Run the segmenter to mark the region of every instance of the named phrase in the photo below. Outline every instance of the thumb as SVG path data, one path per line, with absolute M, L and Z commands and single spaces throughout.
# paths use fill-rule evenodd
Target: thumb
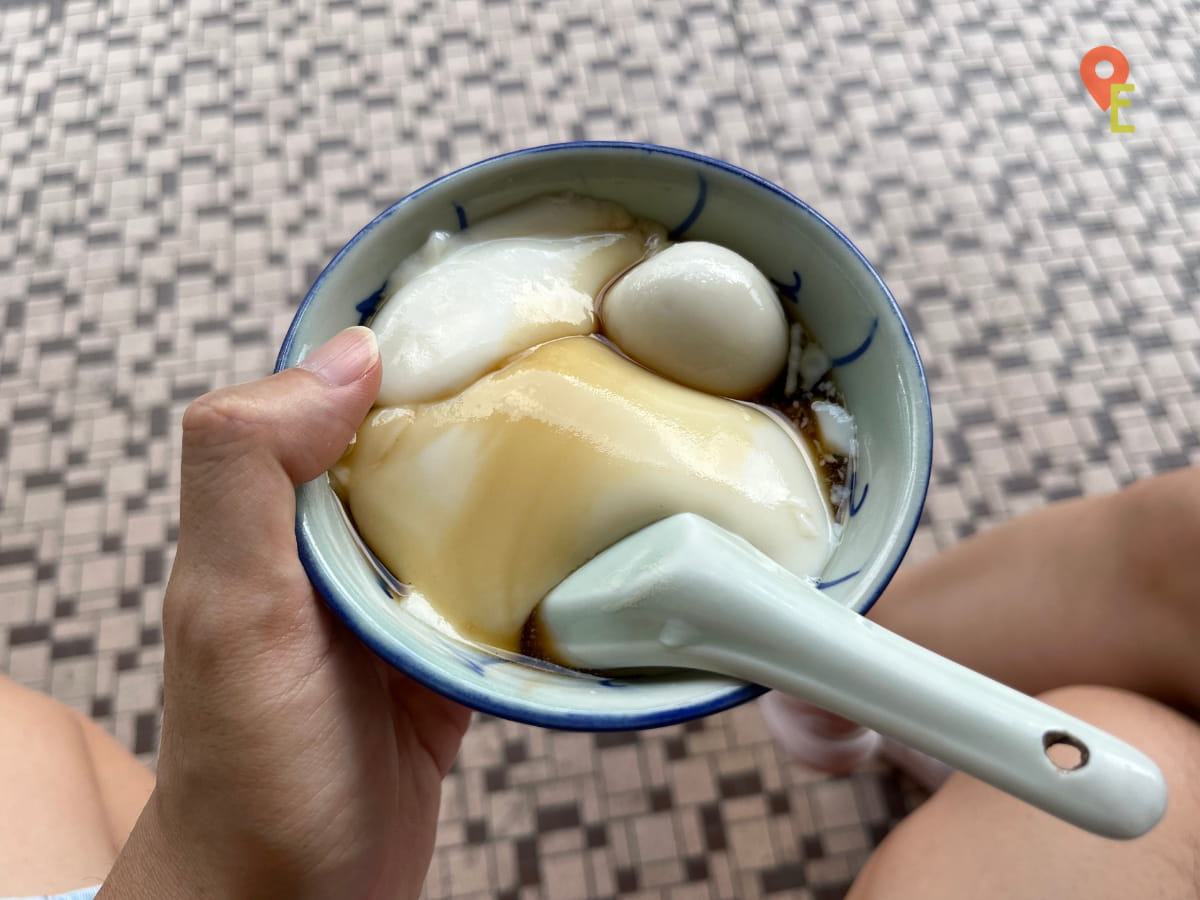
M 374 333 L 366 327 L 352 327 L 340 333 L 311 354 L 301 365 L 258 381 L 212 392 L 191 403 L 183 418 L 179 545 L 176 560 L 196 573 L 219 572 L 225 577 L 273 580 L 298 568 L 294 540 L 294 486 L 319 476 L 339 458 L 371 406 L 380 385 L 381 367 Z

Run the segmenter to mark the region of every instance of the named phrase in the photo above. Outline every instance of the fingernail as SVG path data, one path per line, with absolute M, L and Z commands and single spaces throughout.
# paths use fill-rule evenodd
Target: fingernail
M 339 387 L 354 383 L 377 361 L 379 353 L 374 331 L 364 326 L 354 326 L 344 330 L 314 351 L 300 363 L 299 367 L 311 372 L 326 381 L 330 386 Z

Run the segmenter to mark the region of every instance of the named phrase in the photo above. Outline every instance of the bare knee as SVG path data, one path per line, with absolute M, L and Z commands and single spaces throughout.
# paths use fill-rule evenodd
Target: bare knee
M 80 785 L 91 789 L 110 823 L 110 836 L 114 847 L 118 849 L 123 845 L 154 784 L 153 775 L 95 723 L 83 715 L 48 696 L 21 686 L 0 674 L 0 784 L 6 775 L 36 766 L 52 771 L 67 765 L 75 772 Z
M 1196 900 L 1200 881 L 1200 792 L 1193 786 L 1191 772 L 1200 753 L 1200 726 L 1168 707 L 1138 695 L 1112 688 L 1070 687 L 1047 692 L 1039 698 L 1140 748 L 1160 766 L 1168 785 L 1169 805 L 1162 822 L 1141 839 L 1124 842 L 1106 840 L 1072 827 L 965 775 L 958 775 L 896 829 L 867 865 L 850 895 L 853 900 L 978 897 L 982 900 L 1015 896 L 1087 897 L 1098 900 L 1144 896 L 1151 885 L 1161 898 Z
M 0 677 L 0 793 L 8 810 L 20 812 L 0 819 L 0 896 L 20 896 L 71 890 L 90 884 L 107 871 L 115 855 L 115 848 L 84 736 L 71 711 L 55 701 Z
M 0 675 L 0 764 L 7 773 L 40 770 L 68 764 L 90 780 L 94 778 L 87 741 L 78 716 L 75 712 L 53 698 L 22 686 Z

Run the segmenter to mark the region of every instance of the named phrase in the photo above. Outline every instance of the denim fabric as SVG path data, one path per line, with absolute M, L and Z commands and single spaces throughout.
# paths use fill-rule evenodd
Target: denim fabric
M 9 900 L 93 900 L 99 891 L 100 885 L 80 889 L 63 894 L 49 895 L 39 895 L 31 897 L 19 898 L 9 898 Z M 0 898 L 0 900 L 5 900 L 5 898 Z

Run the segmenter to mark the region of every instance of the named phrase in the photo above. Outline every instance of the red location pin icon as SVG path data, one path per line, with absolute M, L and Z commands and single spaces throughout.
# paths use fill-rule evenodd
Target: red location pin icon
M 1086 88 L 1101 109 L 1106 111 L 1110 108 L 1111 99 L 1110 84 L 1124 84 L 1129 74 L 1129 65 L 1125 56 L 1113 46 L 1099 46 L 1087 51 L 1080 64 L 1080 76 Z M 1113 70 L 1111 75 L 1106 78 L 1098 76 L 1096 72 L 1097 65 L 1104 61 L 1111 63 Z

